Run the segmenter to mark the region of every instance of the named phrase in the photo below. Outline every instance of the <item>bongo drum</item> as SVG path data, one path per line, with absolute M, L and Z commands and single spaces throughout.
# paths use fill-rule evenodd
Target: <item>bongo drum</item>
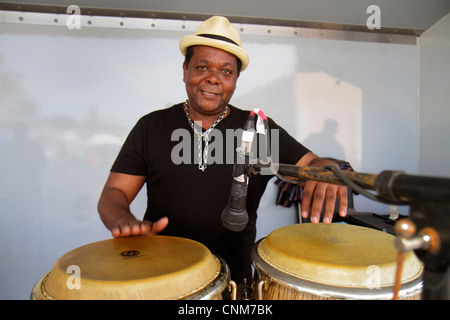
M 313 224 L 308 223 L 288 226 L 275 230 L 266 237 L 258 241 L 253 247 L 251 253 L 255 272 L 258 299 L 277 300 L 332 300 L 345 299 L 372 300 L 392 299 L 395 277 L 397 252 L 394 246 L 395 237 L 382 231 L 346 224 Z M 401 281 L 402 287 L 399 293 L 399 299 L 420 299 L 422 288 L 422 281 L 423 265 L 411 250 L 405 257 Z
M 141 236 L 105 240 L 82 246 L 63 255 L 55 264 L 51 271 L 42 277 L 33 288 L 30 299 L 37 300 L 49 300 L 53 299 L 62 300 L 80 299 L 84 300 L 141 299 L 157 300 L 188 299 L 203 299 L 207 300 L 222 299 L 221 293 L 231 285 L 235 290 L 235 284 L 230 279 L 230 271 L 225 261 L 219 257 L 214 255 L 201 243 L 188 239 L 166 236 Z

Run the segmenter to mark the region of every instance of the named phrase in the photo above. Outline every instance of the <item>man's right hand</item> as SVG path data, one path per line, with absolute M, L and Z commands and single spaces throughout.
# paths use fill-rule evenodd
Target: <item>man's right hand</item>
M 106 227 L 111 231 L 113 237 L 125 237 L 143 235 L 154 235 L 164 230 L 168 224 L 168 218 L 164 217 L 155 222 L 137 220 L 130 210 L 130 205 L 133 200 L 141 189 L 145 182 L 145 176 L 137 176 L 111 172 L 104 187 L 98 203 L 98 210 L 101 218 Z
M 164 217 L 159 220 L 155 222 L 145 221 L 140 221 L 132 217 L 128 218 L 120 219 L 111 229 L 112 236 L 115 238 L 122 237 L 136 236 L 143 235 L 154 235 L 159 233 L 163 231 L 167 227 L 168 223 L 168 218 Z

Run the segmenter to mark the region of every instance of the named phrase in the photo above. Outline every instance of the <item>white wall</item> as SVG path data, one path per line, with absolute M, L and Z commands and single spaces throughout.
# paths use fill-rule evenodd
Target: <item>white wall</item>
M 80 30 L 69 30 L 62 26 L 5 23 L 0 25 L 0 254 L 0 299 L 27 299 L 35 282 L 50 269 L 61 255 L 81 245 L 111 237 L 97 215 L 96 204 L 110 167 L 126 135 L 140 116 L 151 111 L 183 101 L 186 96 L 182 79 L 181 66 L 183 59 L 178 49 L 178 40 L 190 30 L 180 28 L 176 31 L 84 27 Z M 322 156 L 344 157 L 359 171 L 376 173 L 385 169 L 399 169 L 416 173 L 416 49 L 414 45 L 404 45 L 250 35 L 243 33 L 243 42 L 251 57 L 250 67 L 241 76 L 232 104 L 248 108 L 259 107 L 301 141 L 309 142 L 308 146 Z M 274 206 L 276 187 L 271 183 L 261 205 L 258 238 L 280 226 L 296 222 L 295 211 Z M 356 205 L 360 211 L 388 212 L 385 206 L 357 198 Z M 144 213 L 145 199 L 141 193 L 134 206 L 135 214 Z
M 246 72 L 241 75 L 239 90 L 235 95 L 234 101 L 241 105 L 260 108 L 273 117 L 295 137 L 320 156 L 328 156 L 349 161 L 356 171 L 374 173 L 378 173 L 386 169 L 403 170 L 409 173 L 417 173 L 416 154 L 416 127 L 417 123 L 416 92 L 416 46 L 329 40 L 289 38 L 270 39 L 270 45 L 264 44 L 264 39 L 256 36 L 245 38 L 251 56 L 255 57 Z M 283 225 L 286 221 L 280 221 L 279 212 L 283 212 L 283 217 L 289 216 L 289 223 L 295 223 L 295 211 L 291 209 L 270 208 L 274 200 L 272 195 L 264 198 L 259 215 L 270 222 L 265 224 L 260 221 L 258 229 L 258 237 L 264 236 L 275 226 Z M 387 214 L 389 210 L 388 206 L 358 196 L 354 197 L 356 210 Z M 399 207 L 400 214 L 408 214 L 408 207 Z

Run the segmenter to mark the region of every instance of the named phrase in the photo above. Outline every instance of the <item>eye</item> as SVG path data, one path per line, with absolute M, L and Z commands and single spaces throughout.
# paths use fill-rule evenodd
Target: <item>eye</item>
M 234 72 L 230 69 L 223 69 L 222 73 L 223 72 L 226 76 L 227 75 L 231 76 L 233 73 Z

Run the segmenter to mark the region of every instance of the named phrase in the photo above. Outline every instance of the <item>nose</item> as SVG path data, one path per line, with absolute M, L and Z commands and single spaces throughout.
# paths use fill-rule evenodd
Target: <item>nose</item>
M 211 84 L 216 84 L 220 83 L 220 76 L 218 71 L 214 70 L 209 70 L 206 81 Z

